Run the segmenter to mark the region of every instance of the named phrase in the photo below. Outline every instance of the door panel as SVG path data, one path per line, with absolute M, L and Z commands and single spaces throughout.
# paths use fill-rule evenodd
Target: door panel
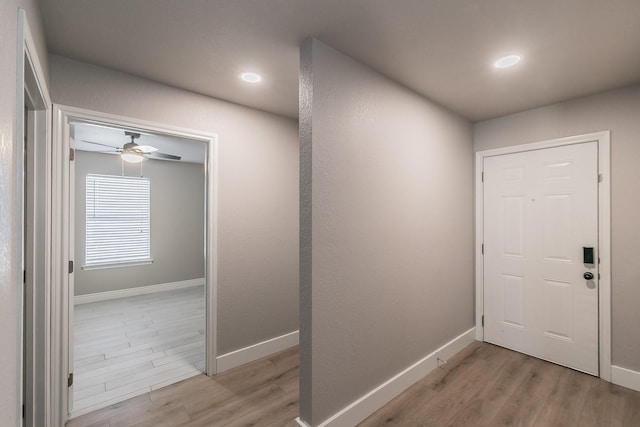
M 503 310 L 502 321 L 511 325 L 519 327 L 524 327 L 524 282 L 523 277 L 504 274 L 502 277 L 502 292 L 503 302 L 502 300 Z
M 484 272 L 485 340 L 503 346 L 592 374 L 598 375 L 598 297 L 597 280 L 586 281 L 582 275 L 588 270 L 598 278 L 597 264 L 583 264 L 582 247 L 597 247 L 597 142 L 589 142 L 567 146 L 489 157 L 484 159 Z
M 524 248 L 523 240 L 524 234 L 524 202 L 523 197 L 519 196 L 513 197 L 503 197 L 502 202 L 503 232 L 502 239 L 503 255 L 508 256 L 515 256 L 520 257 L 524 256 L 523 248 Z

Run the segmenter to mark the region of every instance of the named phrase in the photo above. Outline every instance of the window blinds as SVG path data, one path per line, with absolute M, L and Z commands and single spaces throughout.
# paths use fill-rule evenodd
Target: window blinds
M 147 178 L 139 177 L 127 177 L 106 175 L 88 174 L 86 178 L 86 230 L 85 265 L 113 264 L 146 261 L 150 260 L 150 183 Z

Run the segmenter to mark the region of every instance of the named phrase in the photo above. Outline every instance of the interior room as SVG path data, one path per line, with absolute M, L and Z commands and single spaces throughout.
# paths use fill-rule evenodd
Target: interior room
M 442 1 L 255 1 L 188 2 L 160 1 L 6 0 L 0 8 L 0 207 L 0 336 L 6 345 L 0 355 L 0 417 L 7 426 L 257 425 L 306 427 L 491 425 L 590 426 L 640 426 L 640 313 L 638 309 L 640 266 L 633 258 L 640 231 L 637 221 L 640 144 L 640 3 L 634 0 Z M 110 195 L 124 176 L 144 189 L 126 201 L 128 216 L 149 218 L 149 252 L 141 253 L 139 265 L 117 268 L 93 268 L 87 248 L 88 189 L 106 175 L 116 178 L 103 188 Z M 153 330 L 145 306 L 160 294 L 175 298 L 179 292 L 199 294 L 190 301 L 167 300 L 151 311 L 166 314 L 185 307 L 188 319 L 163 322 L 168 331 Z M 107 305 L 130 297 L 133 313 L 119 315 L 122 326 L 103 338 L 97 332 L 108 328 L 103 314 L 124 313 L 122 305 Z M 167 375 L 139 386 L 143 365 L 159 366 Z M 200 153 L 197 161 L 154 160 L 154 151 L 187 159 L 190 143 Z M 102 371 L 112 357 L 123 356 L 119 378 Z M 98 383 L 92 384 L 81 374 L 96 362 Z M 96 402 L 93 397 L 118 388 L 127 392 Z M 121 157 L 129 147 L 142 162 L 129 164 Z M 140 347 L 165 333 L 168 338 L 147 349 Z M 171 190 L 171 195 L 154 197 L 156 188 Z M 133 348 L 147 360 L 128 359 Z M 150 187 L 148 215 L 143 190 Z M 175 340 L 178 350 L 164 346 Z
M 73 123 L 72 130 L 75 149 L 74 168 L 75 185 L 74 252 L 79 267 L 74 276 L 73 335 L 74 388 L 71 414 L 76 416 L 205 372 L 205 177 L 206 145 L 201 142 L 143 133 L 96 123 Z

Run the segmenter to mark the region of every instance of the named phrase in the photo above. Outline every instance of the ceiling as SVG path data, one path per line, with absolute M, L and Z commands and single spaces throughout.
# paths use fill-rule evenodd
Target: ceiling
M 113 154 L 119 154 L 116 149 L 122 148 L 124 144 L 130 142 L 130 138 L 123 133 L 128 129 L 120 128 L 116 126 L 77 122 L 73 124 L 74 145 L 77 150 Z M 198 141 L 172 136 L 148 133 L 137 130 L 130 130 L 142 134 L 134 141 L 140 145 L 149 145 L 157 148 L 158 152 L 180 156 L 180 162 L 205 164 L 207 144 Z M 177 161 L 164 159 L 154 159 L 153 155 L 145 156 L 150 160 Z M 113 146 L 113 150 L 104 145 Z
M 419 93 L 474 121 L 487 119 L 592 93 L 640 82 L 640 0 L 215 0 L 55 0 L 40 0 L 49 51 L 83 61 L 115 69 L 188 90 L 290 117 L 298 117 L 298 97 L 299 46 L 306 37 L 314 36 Z M 491 66 L 497 57 L 518 52 L 524 59 L 513 68 L 499 70 Z M 261 73 L 264 81 L 249 85 L 237 77 L 243 70 Z

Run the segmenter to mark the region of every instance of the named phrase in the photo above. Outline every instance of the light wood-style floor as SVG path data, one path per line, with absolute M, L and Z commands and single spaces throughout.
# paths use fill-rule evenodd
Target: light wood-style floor
M 385 426 L 422 427 L 434 426 L 479 427 L 533 426 L 540 427 L 629 427 L 640 426 L 640 393 L 611 384 L 598 378 L 493 345 L 476 341 L 447 362 L 444 369 L 437 369 L 428 375 L 362 423 L 361 427 Z
M 292 421 L 298 416 L 298 348 L 294 347 L 274 355 L 228 371 L 211 378 L 201 375 L 195 377 L 79 417 L 68 422 L 66 427 L 123 427 L 134 426 L 138 427 L 209 426 L 266 426 L 279 427 L 293 425 Z
M 448 361 L 444 367 L 435 370 L 363 422 L 359 427 L 398 426 L 406 427 L 431 426 L 485 426 L 496 427 L 515 426 L 568 427 L 573 426 L 640 427 L 640 393 L 607 383 L 603 380 L 489 344 L 475 342 Z M 294 348 L 210 378 L 201 375 L 78 418 L 68 423 L 68 427 L 193 426 L 267 426 L 278 427 L 295 425 L 293 421 L 298 414 L 298 351 Z
M 198 286 L 179 290 L 162 292 L 78 305 L 74 309 L 74 402 L 72 414 L 77 416 L 186 379 L 205 371 L 205 307 L 204 286 Z

